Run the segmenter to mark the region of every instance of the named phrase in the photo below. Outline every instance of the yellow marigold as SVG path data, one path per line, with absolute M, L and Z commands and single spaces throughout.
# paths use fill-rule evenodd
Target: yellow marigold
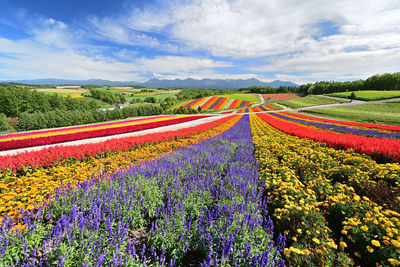
M 369 228 L 367 227 L 369 226 L 364 225 L 360 227 L 361 229 L 362 230 L 366 232 L 366 230 L 367 232 Z
M 368 252 L 373 253 L 374 249 L 372 247 L 368 246 L 366 247 L 368 251 Z
M 391 258 L 388 259 L 388 260 L 390 263 L 391 264 L 395 266 L 400 266 L 400 262 L 395 259 Z
M 320 242 L 317 238 L 313 238 L 312 241 L 318 244 L 320 244 Z
M 380 247 L 380 242 L 376 240 L 372 240 L 371 243 L 373 245 L 377 247 Z
M 297 231 L 300 235 L 302 233 L 302 229 L 297 229 Z

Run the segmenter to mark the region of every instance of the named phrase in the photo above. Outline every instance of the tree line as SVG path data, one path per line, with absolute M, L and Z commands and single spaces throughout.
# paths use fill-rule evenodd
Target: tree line
M 47 94 L 21 87 L 7 85 L 2 87 L 0 83 L 0 113 L 4 113 L 8 117 L 19 117 L 22 113 L 45 112 L 56 110 L 92 110 L 100 107 L 105 104 L 98 100 L 91 98 L 75 98 L 60 96 L 56 93 L 52 94 Z
M 109 92 L 102 90 L 93 89 L 89 89 L 89 91 L 92 97 L 99 100 L 103 101 L 110 104 L 114 104 L 118 103 L 122 104 L 126 102 L 126 101 L 125 97 L 121 94 L 114 94 L 116 93 Z
M 125 119 L 130 117 L 143 116 L 148 116 L 162 114 L 163 110 L 161 107 L 153 105 L 142 105 L 135 107 L 128 107 L 121 109 L 117 109 L 104 111 L 96 110 L 72 110 L 68 111 L 62 110 L 56 110 L 44 112 L 24 113 L 21 114 L 18 122 L 15 126 L 18 131 L 35 130 L 46 128 L 65 127 L 65 126 L 78 125 L 114 120 Z M 5 115 L 0 115 L 0 119 Z M 7 129 L 2 130 L 6 131 Z M 0 126 L 1 128 L 1 121 Z

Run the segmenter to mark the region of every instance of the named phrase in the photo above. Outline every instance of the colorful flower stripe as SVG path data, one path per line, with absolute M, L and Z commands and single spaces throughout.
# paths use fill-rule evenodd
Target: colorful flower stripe
M 370 130 L 366 130 L 362 129 L 343 126 L 338 125 L 334 124 L 330 124 L 323 122 L 317 122 L 309 120 L 296 118 L 291 116 L 285 115 L 281 113 L 274 113 L 273 115 L 280 118 L 285 120 L 297 122 L 302 124 L 309 125 L 320 128 L 324 129 L 328 129 L 333 131 L 345 133 L 349 133 L 359 135 L 372 137 L 383 138 L 400 139 L 400 133 L 383 133 L 378 131 Z
M 13 140 L 20 140 L 17 138 L 25 139 L 24 137 L 28 138 L 33 136 L 38 137 L 39 135 L 46 136 L 50 134 L 62 132 L 67 131 L 71 131 L 80 130 L 88 128 L 102 127 L 114 125 L 119 125 L 125 123 L 131 123 L 142 122 L 146 120 L 151 120 L 155 119 L 168 118 L 173 117 L 170 115 L 165 116 L 155 116 L 143 118 L 139 118 L 126 120 L 112 121 L 114 122 L 99 123 L 80 126 L 66 127 L 48 130 L 42 130 L 25 132 L 8 134 L 4 135 L 0 135 L 0 142 L 4 141 Z
M 148 118 L 138 119 L 127 121 L 120 121 L 108 123 L 93 125 L 88 125 L 80 127 L 74 127 L 72 128 L 48 130 L 43 133 L 29 132 L 33 134 L 31 134 L 24 136 L 13 137 L 1 139 L 0 142 L 14 141 L 29 139 L 33 139 L 43 137 L 55 136 L 59 136 L 67 134 L 79 133 L 90 132 L 95 130 L 99 130 L 115 128 L 135 125 L 149 123 L 159 121 L 163 121 L 178 118 L 185 117 L 181 116 L 176 117 L 172 116 L 161 116 L 163 117 L 157 116 L 159 117 L 152 117 Z
M 201 98 L 199 102 L 195 103 L 196 104 L 192 106 L 192 108 L 197 109 L 207 102 L 211 97 L 203 97 L 205 98 Z
M 353 265 L 370 266 L 387 266 L 400 256 L 400 214 L 394 210 L 388 209 L 389 205 L 399 211 L 399 206 L 392 205 L 393 198 L 384 200 L 385 208 L 377 204 L 374 200 L 383 202 L 382 198 L 373 189 L 369 192 L 361 189 L 363 184 L 376 185 L 377 180 L 387 181 L 393 186 L 387 190 L 398 190 L 400 183 L 400 164 L 379 164 L 351 150 L 336 150 L 310 140 L 303 139 L 285 134 L 273 128 L 260 118 L 268 115 L 251 115 L 250 120 L 255 148 L 255 152 L 265 184 L 266 192 L 269 196 L 269 212 L 274 216 L 276 229 L 286 234 L 289 240 L 285 253 L 287 266 L 318 266 L 329 261 L 332 266 L 349 266 Z M 397 178 L 396 184 L 390 181 Z M 352 186 L 345 185 L 341 182 L 352 184 Z
M 363 127 L 368 128 L 374 128 L 382 130 L 393 131 L 400 131 L 400 126 L 385 125 L 369 123 L 363 123 L 348 121 L 343 121 L 331 119 L 327 119 L 310 116 L 299 114 L 290 113 L 286 112 L 282 112 L 283 114 L 298 117 L 304 119 L 308 119 L 316 121 L 331 123 L 335 124 L 346 125 Z
M 214 96 L 210 98 L 206 103 L 201 106 L 201 109 L 206 110 L 204 109 L 209 109 L 214 102 L 219 98 Z
M 344 134 L 326 130 L 320 130 L 312 129 L 308 127 L 294 124 L 278 118 L 272 115 L 264 113 L 259 113 L 257 115 L 272 126 L 286 133 L 300 137 L 322 142 L 334 148 L 341 149 L 353 149 L 360 153 L 368 155 L 379 161 L 400 161 L 400 140 L 392 140 L 360 136 L 352 134 Z
M 253 107 L 253 112 L 260 112 L 263 111 L 259 108 L 261 107 Z
M 101 129 L 97 130 L 58 135 L 52 135 L 43 137 L 33 138 L 21 140 L 13 140 L 0 143 L 0 150 L 6 150 L 29 147 L 45 145 L 54 144 L 65 142 L 85 139 L 106 136 L 114 135 L 144 130 L 154 128 L 176 124 L 191 121 L 198 119 L 204 118 L 209 116 L 187 116 L 189 117 L 168 118 L 168 120 L 164 119 L 160 121 L 155 120 L 151 120 L 151 122 L 140 124 L 125 126 Z
M 227 98 L 223 98 L 222 102 L 221 100 L 219 104 L 215 106 L 215 109 L 224 109 L 227 104 L 231 99 Z
M 22 266 L 37 256 L 32 249 L 46 248 L 51 241 L 51 253 L 49 257 L 39 252 L 39 259 L 46 266 L 53 262 L 73 262 L 74 266 L 88 265 L 93 266 L 187 266 L 191 265 L 208 266 L 285 266 L 279 254 L 283 251 L 285 240 L 280 234 L 275 245 L 273 241 L 274 234 L 272 221 L 264 212 L 267 206 L 262 194 L 258 188 L 262 185 L 259 179 L 247 117 L 219 136 L 181 150 L 155 161 L 148 162 L 111 176 L 104 176 L 100 179 L 111 180 L 110 184 L 98 183 L 94 189 L 89 182 L 82 185 L 78 193 L 72 191 L 54 201 L 40 212 L 37 219 L 31 224 L 33 230 L 23 232 L 15 239 L 7 234 L 12 227 L 5 224 L 0 238 L 3 242 L 0 257 L 5 259 L 11 250 L 15 254 L 21 254 L 19 260 Z M 135 249 L 135 241 L 131 233 L 147 226 L 145 246 Z M 4 262 L 6 266 L 16 266 L 16 260 L 11 257 Z M 209 255 L 192 257 L 194 249 L 198 255 Z M 32 220 L 26 215 L 25 221 Z
M 260 106 L 267 110 L 278 110 L 278 109 L 270 105 L 267 104 Z
M 135 147 L 151 142 L 156 143 L 192 135 L 204 130 L 214 127 L 225 122 L 230 119 L 234 118 L 234 116 L 230 116 L 215 121 L 188 128 L 175 131 L 170 131 L 163 133 L 148 134 L 143 136 L 136 136 L 111 139 L 103 142 L 69 146 L 55 146 L 36 151 L 29 151 L 7 156 L 0 156 L 0 177 L 5 174 L 14 175 L 23 175 L 36 169 L 52 167 L 67 163 L 72 163 L 92 157 L 100 158 L 111 154 L 129 150 Z
M 240 103 L 240 101 L 236 99 L 234 99 L 232 103 L 229 105 L 228 109 L 232 109 L 237 107 Z
M 223 100 L 223 97 L 218 97 L 214 103 L 208 108 L 211 109 L 217 109 L 215 108 L 216 106 L 217 105 Z
M 96 179 L 103 173 L 113 173 L 126 168 L 141 161 L 155 159 L 166 153 L 173 151 L 181 147 L 185 147 L 217 135 L 225 131 L 234 125 L 242 116 L 230 116 L 223 119 L 198 126 L 180 130 L 134 137 L 132 141 L 140 144 L 160 141 L 168 139 L 169 140 L 160 143 L 143 146 L 133 150 L 127 151 L 101 158 L 93 157 L 89 158 L 85 161 L 81 161 L 67 166 L 59 166 L 48 169 L 40 170 L 22 177 L 8 176 L 4 179 L 0 179 L 0 216 L 7 215 L 16 218 L 21 217 L 21 209 L 33 210 L 35 204 L 39 204 L 46 200 L 48 195 L 56 188 L 61 188 L 65 186 L 75 187 L 78 183 L 86 180 L 89 178 Z
M 186 102 L 185 102 L 178 107 L 178 108 L 183 107 L 187 107 L 188 106 L 195 101 L 197 100 L 190 100 Z
M 201 98 L 199 99 L 198 99 L 194 101 L 189 105 L 188 106 L 188 107 L 193 108 L 195 108 L 198 104 L 199 103 L 205 99 L 207 98 Z
M 241 109 L 236 113 L 244 113 L 245 111 L 245 109 Z

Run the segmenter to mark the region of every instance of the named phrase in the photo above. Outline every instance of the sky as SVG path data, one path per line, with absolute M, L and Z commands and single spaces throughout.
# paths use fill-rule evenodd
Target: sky
M 173 0 L 168 1 L 148 0 L 67 0 L 0 0 L 0 80 L 38 79 L 43 78 L 76 79 L 103 79 L 115 81 L 145 81 L 152 78 L 163 79 L 207 78 L 218 79 L 241 79 L 256 78 L 263 81 L 282 80 L 303 83 L 325 80 L 347 80 L 364 79 L 372 75 L 400 71 L 400 0 L 338 0 L 334 1 L 316 0 L 202 0 L 189 1 Z

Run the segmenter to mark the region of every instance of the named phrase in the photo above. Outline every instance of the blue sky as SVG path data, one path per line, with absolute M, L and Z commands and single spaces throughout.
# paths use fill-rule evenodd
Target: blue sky
M 86 79 L 103 79 L 123 81 L 143 81 L 153 78 L 170 79 L 183 78 L 219 78 L 223 79 L 256 78 L 265 81 L 279 79 L 302 83 L 320 80 L 350 80 L 364 78 L 379 73 L 400 71 L 400 2 L 396 0 L 345 1 L 285 0 L 204 0 L 188 1 L 174 0 L 170 1 L 80 0 L 61 1 L 39 0 L 0 0 L 0 80 L 34 79 L 41 78 Z

